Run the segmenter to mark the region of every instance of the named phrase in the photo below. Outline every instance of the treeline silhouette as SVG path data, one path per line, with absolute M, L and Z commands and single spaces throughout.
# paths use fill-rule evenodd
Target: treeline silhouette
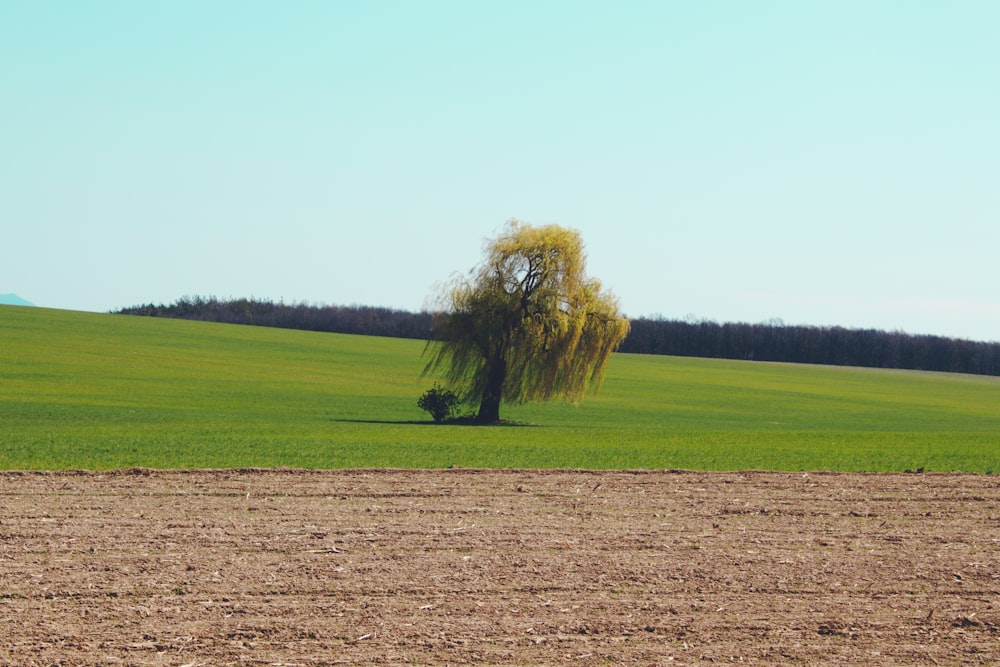
M 213 297 L 183 297 L 171 305 L 138 305 L 114 311 L 119 314 L 173 318 L 326 332 L 420 339 L 428 340 L 432 328 L 433 314 L 425 312 L 418 313 L 381 307 L 292 304 L 249 298 L 223 300 Z
M 1000 343 L 980 342 L 929 335 L 915 335 L 871 329 L 849 329 L 841 327 L 791 326 L 773 322 L 755 324 L 639 318 L 631 321 L 631 332 L 621 348 L 622 352 L 717 358 L 936 371 L 990 375 L 1000 375 Z
M 1000 376 L 1000 343 L 980 342 L 929 335 L 919 335 L 871 329 L 786 325 L 778 321 L 757 324 L 648 318 L 631 319 L 631 332 L 621 347 L 620 352 L 681 356 L 939 371 Z M 297 304 L 245 298 L 225 300 L 196 296 L 184 297 L 170 305 L 138 305 L 115 311 L 120 314 L 176 318 L 317 331 L 429 340 L 433 334 L 434 314 L 377 307 Z

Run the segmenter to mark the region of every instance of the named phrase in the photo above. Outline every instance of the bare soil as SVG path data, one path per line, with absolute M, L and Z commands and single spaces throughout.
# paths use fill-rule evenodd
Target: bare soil
M 520 471 L 217 471 L 167 472 L 137 470 L 112 473 L 0 473 L 0 665 L 75 665 L 580 664 L 1000 664 L 1000 477 L 975 475 Z

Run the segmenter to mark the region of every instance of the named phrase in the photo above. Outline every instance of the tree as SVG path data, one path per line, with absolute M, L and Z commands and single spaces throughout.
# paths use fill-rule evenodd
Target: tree
M 430 413 L 435 422 L 440 423 L 447 419 L 452 418 L 456 407 L 460 402 L 459 397 L 452 391 L 435 386 L 420 397 L 417 403 L 418 407 Z
M 500 235 L 486 245 L 484 261 L 466 277 L 459 277 L 441 289 L 442 313 L 426 350 L 432 353 L 424 373 L 442 371 L 448 383 L 458 389 L 465 402 L 479 402 L 478 423 L 498 423 L 501 402 L 517 403 L 559 397 L 572 402 L 580 400 L 589 386 L 600 386 L 608 359 L 629 333 L 629 321 L 621 315 L 616 297 L 584 274 L 584 246 L 578 232 L 553 225 L 534 227 L 512 219 Z

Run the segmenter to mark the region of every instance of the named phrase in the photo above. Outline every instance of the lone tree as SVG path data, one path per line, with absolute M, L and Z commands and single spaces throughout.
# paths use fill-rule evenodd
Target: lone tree
M 482 265 L 444 287 L 440 296 L 443 311 L 427 349 L 432 354 L 424 373 L 442 371 L 447 383 L 459 390 L 465 402 L 480 402 L 476 421 L 486 424 L 500 422 L 500 402 L 518 403 L 559 397 L 572 402 L 580 400 L 589 386 L 600 386 L 609 356 L 623 342 L 629 330 L 629 321 L 621 315 L 617 298 L 584 272 L 585 256 L 580 233 L 554 225 L 534 227 L 512 219 L 500 235 L 487 244 Z

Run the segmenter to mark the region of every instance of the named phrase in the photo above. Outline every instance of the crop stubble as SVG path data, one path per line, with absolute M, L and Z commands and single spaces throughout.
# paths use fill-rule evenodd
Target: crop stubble
M 265 664 L 610 664 L 775 663 L 986 664 L 1000 662 L 1000 478 L 974 475 L 523 471 L 130 471 L 107 473 L 0 473 L 0 664 L 81 664 L 178 665 Z

